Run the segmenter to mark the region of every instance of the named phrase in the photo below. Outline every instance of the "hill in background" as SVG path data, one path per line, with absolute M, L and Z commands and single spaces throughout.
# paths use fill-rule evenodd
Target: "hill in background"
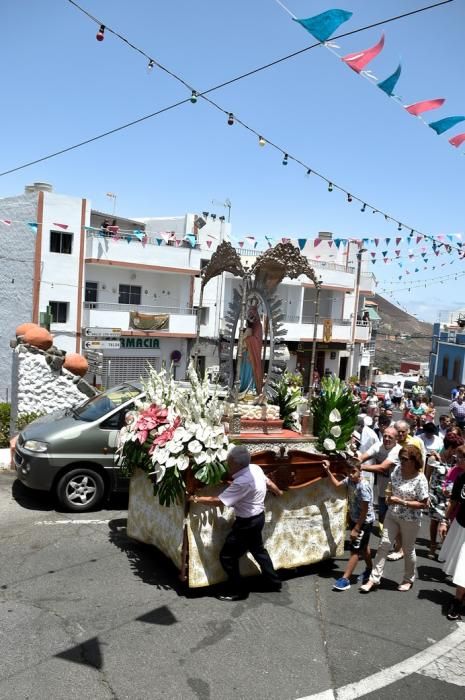
M 414 317 L 380 296 L 376 294 L 373 300 L 378 306 L 378 313 L 381 319 L 377 330 L 376 347 L 374 365 L 384 372 L 388 373 L 399 370 L 400 362 L 404 360 L 423 362 L 428 362 L 431 349 L 432 335 L 432 324 L 419 321 Z

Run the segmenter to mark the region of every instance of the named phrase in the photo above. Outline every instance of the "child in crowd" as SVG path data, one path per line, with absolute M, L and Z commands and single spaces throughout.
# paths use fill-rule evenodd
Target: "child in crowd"
M 351 533 L 350 534 L 350 548 L 351 554 L 342 577 L 334 583 L 333 589 L 337 591 L 345 591 L 351 587 L 350 579 L 360 559 L 364 559 L 366 564 L 366 570 L 359 578 L 364 584 L 370 577 L 372 566 L 371 552 L 369 545 L 369 540 L 374 519 L 373 496 L 371 487 L 361 476 L 360 468 L 356 466 L 351 467 L 350 475 L 339 482 L 330 470 L 330 464 L 326 459 L 322 464 L 335 488 L 347 487 Z

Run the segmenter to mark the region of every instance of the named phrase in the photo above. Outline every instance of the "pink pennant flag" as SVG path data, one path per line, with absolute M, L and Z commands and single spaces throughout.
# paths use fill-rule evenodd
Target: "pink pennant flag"
M 289 243 L 292 240 L 289 238 L 283 238 L 281 239 L 283 244 Z
M 331 248 L 333 244 L 333 241 L 332 240 L 328 240 L 328 246 Z
M 313 243 L 315 248 L 320 244 L 322 239 L 318 238 L 316 239 L 314 239 Z
M 443 98 L 436 99 L 423 101 L 409 105 L 405 106 L 406 111 L 410 114 L 414 116 L 418 116 L 424 112 L 438 108 L 444 104 L 445 99 Z
M 347 55 L 340 59 L 353 70 L 358 73 L 364 70 L 365 66 L 375 58 L 383 49 L 385 38 L 383 33 L 380 40 L 375 46 L 374 46 L 369 49 Z
M 417 236 L 416 239 L 416 244 L 417 244 L 424 238 L 421 236 Z
M 388 263 L 389 261 L 389 259 L 388 258 L 384 258 L 384 263 Z
M 54 222 L 53 221 L 53 226 L 59 227 L 60 228 L 64 230 L 66 230 L 68 229 L 68 225 L 60 223 Z
M 465 140 L 465 133 L 461 133 L 449 139 L 449 143 L 455 147 L 459 147 Z
M 442 234 L 438 234 L 440 235 L 437 235 L 438 240 L 443 241 L 445 240 L 445 236 Z
M 372 259 L 373 258 L 377 257 L 376 256 L 376 252 L 371 252 Z
M 207 240 L 206 243 L 209 249 L 211 247 L 212 243 L 212 241 L 211 240 Z
M 238 244 L 240 248 L 242 248 L 244 244 L 244 241 L 239 241 Z
M 182 243 L 182 240 L 178 239 L 175 239 L 175 247 L 180 247 Z
M 10 226 L 12 223 L 12 221 L 7 219 L 0 219 L 0 222 L 4 224 L 5 225 Z
M 401 237 L 398 237 L 394 240 L 396 241 L 396 245 L 400 245 L 398 244 L 400 243 L 402 239 Z
M 374 241 L 376 247 L 378 246 L 380 239 L 375 238 Z
M 401 252 L 401 250 L 395 250 L 395 253 L 397 257 L 399 257 Z

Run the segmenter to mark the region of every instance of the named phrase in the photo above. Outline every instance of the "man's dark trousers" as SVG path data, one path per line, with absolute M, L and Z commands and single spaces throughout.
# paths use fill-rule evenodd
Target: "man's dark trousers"
M 240 590 L 242 586 L 242 581 L 239 570 L 239 559 L 248 551 L 250 552 L 258 564 L 266 581 L 273 587 L 280 588 L 281 582 L 275 570 L 270 557 L 263 544 L 262 537 L 262 532 L 265 520 L 264 511 L 258 515 L 246 518 L 237 517 L 226 539 L 220 554 L 220 561 L 228 576 L 229 584 L 233 590 Z

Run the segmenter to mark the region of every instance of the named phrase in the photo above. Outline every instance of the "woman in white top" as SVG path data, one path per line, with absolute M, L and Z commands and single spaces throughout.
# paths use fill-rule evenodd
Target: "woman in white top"
M 403 580 L 398 586 L 397 591 L 406 592 L 412 588 L 415 576 L 416 557 L 415 548 L 415 542 L 420 526 L 422 510 L 427 507 L 428 497 L 428 484 L 425 476 L 421 471 L 423 467 L 423 460 L 420 450 L 412 444 L 403 446 L 399 454 L 400 466 L 395 468 L 391 475 L 392 494 L 386 496 L 389 507 L 384 522 L 383 534 L 373 566 L 372 573 L 367 583 L 361 586 L 360 592 L 367 593 L 379 586 L 388 554 L 397 537 L 401 536 L 404 555 L 404 573 Z

